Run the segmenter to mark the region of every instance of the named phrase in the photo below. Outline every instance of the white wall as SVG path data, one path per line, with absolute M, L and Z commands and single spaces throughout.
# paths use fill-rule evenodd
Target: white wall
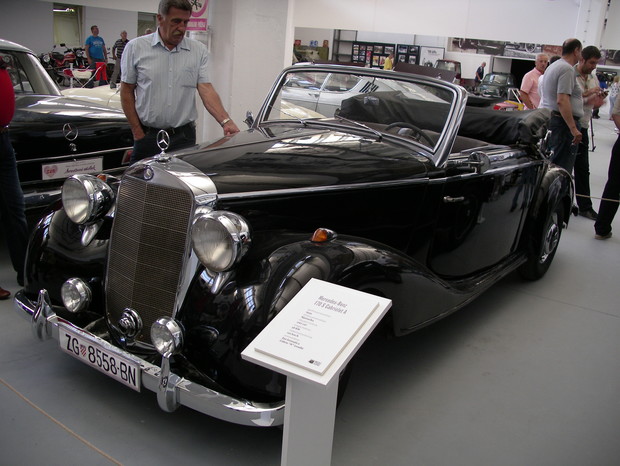
M 143 12 L 156 13 L 159 2 L 159 0 L 41 0 L 52 3 L 63 3 L 87 6 L 100 8 L 104 6 L 108 9 L 136 12 Z M 12 0 L 0 0 L 0 3 L 7 1 L 7 3 Z
M 295 35 L 294 40 L 301 40 L 301 45 L 305 45 L 308 46 L 310 42 L 314 40 L 318 41 L 319 46 L 322 46 L 324 40 L 328 40 L 331 48 L 333 45 L 333 41 L 334 29 L 308 28 L 295 28 L 294 33 Z
M 357 38 L 358 41 L 369 42 L 381 42 L 386 43 L 401 44 L 414 45 L 415 35 L 411 34 L 395 33 L 385 31 L 381 32 L 371 31 L 358 31 Z
M 368 31 L 416 34 L 451 37 L 466 37 L 495 40 L 560 44 L 567 38 L 575 36 L 581 39 L 588 37 L 587 43 L 593 43 L 588 34 L 594 37 L 601 27 L 599 12 L 607 0 L 435 0 L 431 1 L 423 0 L 320 0 L 306 1 L 296 1 L 295 27 L 314 27 Z
M 37 54 L 50 51 L 54 43 L 53 24 L 53 3 L 48 1 L 30 0 L 26 2 L 11 2 L 10 7 L 5 7 L 7 0 L 0 0 L 0 8 L 2 12 L 0 16 L 0 38 L 13 41 L 32 49 Z M 100 8 L 85 6 L 83 20 L 84 28 L 81 44 L 90 34 L 90 28 L 94 23 L 100 27 L 100 35 L 104 38 L 106 45 L 111 48 L 113 44 L 120 36 L 120 31 L 124 29 L 128 31 L 129 39 L 135 37 L 137 21 L 137 12 L 122 11 L 116 9 Z M 126 7 L 128 2 L 123 2 Z M 86 3 L 84 0 L 78 3 Z M 111 0 L 105 4 L 113 2 Z
M 603 48 L 612 49 L 620 49 L 620 27 L 617 26 L 620 24 L 620 1 L 616 0 L 612 0 L 608 14 L 608 26 L 602 35 L 601 42 Z
M 241 129 L 247 128 L 243 122 L 247 110 L 257 113 L 277 74 L 282 70 L 286 63 L 291 64 L 293 40 L 293 32 L 287 23 L 290 10 L 294 7 L 291 0 L 233 0 L 219 1 L 211 0 L 209 8 L 211 30 L 211 78 L 214 86 L 233 119 Z M 202 140 L 210 140 L 222 136 L 222 130 L 209 114 L 198 132 Z
M 137 24 L 138 20 L 138 13 L 105 8 L 84 7 L 83 12 L 83 33 L 82 44 L 84 44 L 86 38 L 91 35 L 90 26 L 97 25 L 99 29 L 99 34 L 104 40 L 110 56 L 112 47 L 117 39 L 120 39 L 120 32 L 123 30 L 127 31 L 130 40 L 136 37 Z
M 4 0 L 0 0 L 0 38 L 16 42 L 33 50 L 36 54 L 48 52 L 52 49 L 53 43 L 53 25 L 52 4 L 46 2 L 34 0 L 26 2 L 11 2 L 9 7 Z

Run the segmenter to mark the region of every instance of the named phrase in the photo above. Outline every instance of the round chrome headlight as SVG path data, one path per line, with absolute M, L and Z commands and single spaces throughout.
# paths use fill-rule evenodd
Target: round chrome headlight
M 114 193 L 108 184 L 95 176 L 82 174 L 80 175 L 74 175 L 65 180 L 62 190 L 62 200 L 63 206 L 67 215 L 74 223 L 81 224 L 89 223 L 105 215 L 113 204 L 114 198 Z
M 183 344 L 183 334 L 182 329 L 176 321 L 170 318 L 163 317 L 156 320 L 151 327 L 151 340 L 157 351 L 164 357 L 168 357 L 181 351 Z
M 243 218 L 236 214 L 224 211 L 213 211 L 208 213 L 199 215 L 194 221 L 192 231 L 192 242 L 194 251 L 203 265 L 214 272 L 222 272 L 230 269 L 240 260 L 247 251 L 251 240 L 248 224 Z
M 61 288 L 61 298 L 66 309 L 73 313 L 79 312 L 87 308 L 90 304 L 92 295 L 92 291 L 86 282 L 78 278 L 71 278 L 64 283 Z

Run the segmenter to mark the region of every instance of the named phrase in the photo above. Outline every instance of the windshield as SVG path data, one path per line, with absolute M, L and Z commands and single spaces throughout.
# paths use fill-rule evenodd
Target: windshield
M 486 84 L 494 84 L 503 85 L 507 83 L 507 79 L 508 77 L 507 75 L 493 74 L 488 74 L 484 77 L 483 82 Z
M 456 64 L 453 62 L 438 61 L 436 67 L 436 68 L 451 71 L 456 71 Z
M 61 95 L 58 88 L 35 57 L 29 53 L 21 52 L 0 50 L 0 60 L 3 60 L 7 65 L 7 69 L 13 85 L 16 96 L 22 94 L 57 95 Z
M 456 99 L 456 92 L 442 83 L 424 79 L 414 75 L 410 77 L 397 76 L 393 73 L 370 71 L 360 67 L 360 72 L 309 70 L 300 68 L 299 70 L 289 71 L 282 77 L 278 88 L 266 110 L 262 121 L 303 120 L 306 124 L 311 121 L 333 122 L 341 125 L 346 122 L 352 126 L 366 128 L 380 136 L 385 134 L 421 144 L 433 150 L 437 147 Z

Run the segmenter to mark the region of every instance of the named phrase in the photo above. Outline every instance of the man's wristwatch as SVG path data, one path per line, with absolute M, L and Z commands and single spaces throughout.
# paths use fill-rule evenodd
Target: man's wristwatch
M 226 118 L 220 122 L 220 124 L 223 128 L 224 126 L 224 125 L 230 121 L 232 120 L 230 118 Z

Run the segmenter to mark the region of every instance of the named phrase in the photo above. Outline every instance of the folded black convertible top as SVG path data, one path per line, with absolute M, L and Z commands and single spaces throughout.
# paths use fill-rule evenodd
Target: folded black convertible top
M 423 101 L 407 98 L 401 91 L 390 91 L 357 95 L 342 102 L 339 115 L 353 120 L 387 124 L 399 121 L 408 122 L 422 129 L 439 132 L 443 129 L 450 107 L 448 103 Z M 506 145 L 519 144 L 534 144 L 545 135 L 550 114 L 549 109 L 540 109 L 525 111 L 502 111 L 485 108 L 467 106 L 459 129 L 458 135 L 494 144 Z

